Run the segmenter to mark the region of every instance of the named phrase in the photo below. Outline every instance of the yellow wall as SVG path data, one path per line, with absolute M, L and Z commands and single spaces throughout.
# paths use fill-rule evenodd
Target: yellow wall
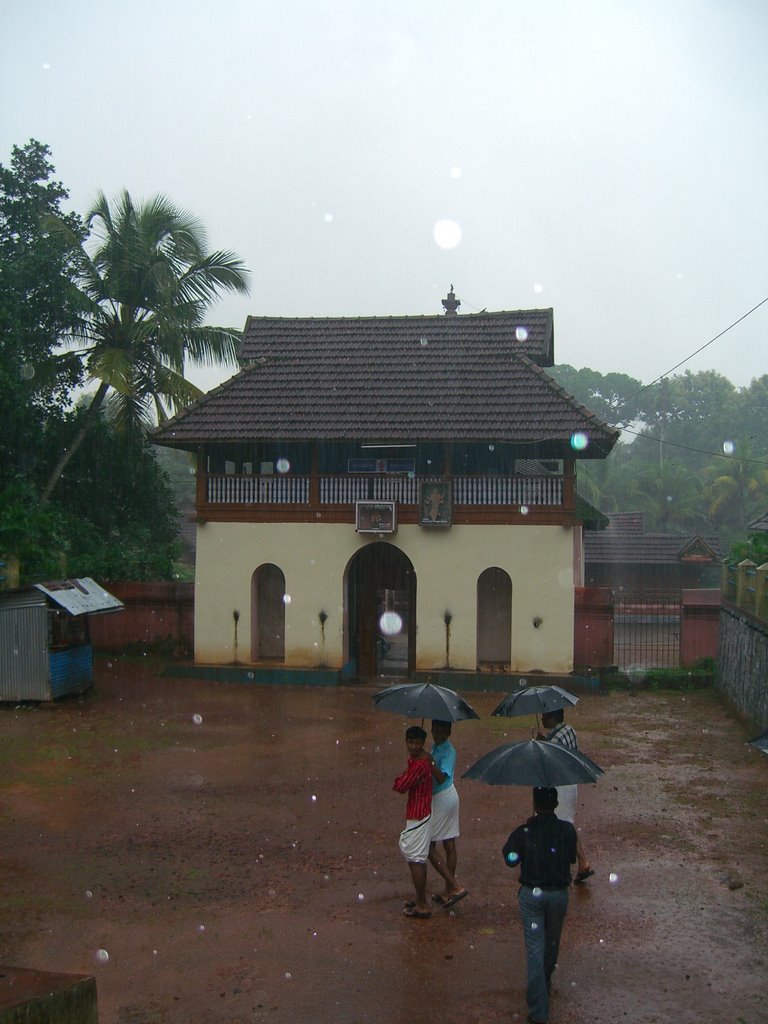
M 417 577 L 417 669 L 429 670 L 445 665 L 445 610 L 451 611 L 450 668 L 476 670 L 476 604 L 478 575 L 491 565 L 505 569 L 512 581 L 512 671 L 566 672 L 572 668 L 574 599 L 573 588 L 573 533 L 569 527 L 527 526 L 462 526 L 430 531 L 417 526 L 400 527 L 394 536 L 387 538 L 411 560 Z M 353 554 L 378 538 L 366 539 L 347 524 L 227 524 L 208 522 L 197 530 L 195 621 L 195 655 L 197 662 L 219 664 L 250 661 L 251 581 L 255 568 L 271 561 L 283 570 L 289 603 L 285 607 L 286 666 L 304 667 L 322 664 L 338 668 L 343 664 L 344 606 L 344 572 Z M 235 657 L 233 613 L 240 612 Z M 322 609 L 328 615 L 323 638 L 318 614 Z M 534 628 L 532 618 L 541 617 L 540 628 Z

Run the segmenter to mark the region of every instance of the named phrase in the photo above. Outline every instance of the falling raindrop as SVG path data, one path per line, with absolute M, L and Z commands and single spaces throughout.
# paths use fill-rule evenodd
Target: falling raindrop
M 587 448 L 589 441 L 587 434 L 578 430 L 577 432 L 572 433 L 570 440 L 571 447 L 576 451 L 582 451 Z
M 192 722 L 196 725 L 201 725 L 203 720 L 200 714 L 197 713 L 192 715 Z
M 459 224 L 453 220 L 449 219 L 444 219 L 439 221 L 434 225 L 433 232 L 433 236 L 436 243 L 439 247 L 445 250 L 450 250 L 455 248 L 459 245 L 462 235 L 462 230 Z
M 609 875 L 609 882 L 612 884 L 617 884 L 619 880 L 618 874 L 612 871 Z
M 283 602 L 286 606 L 287 605 L 291 603 L 291 596 L 287 593 L 283 595 Z
M 379 620 L 379 626 L 382 633 L 386 635 L 396 635 L 400 633 L 403 625 L 401 616 L 395 612 L 389 611 L 383 613 Z
M 534 887 L 532 890 L 532 895 L 537 898 L 541 896 L 542 895 L 542 891 L 540 887 Z
M 359 902 L 363 902 L 365 898 L 364 894 L 362 893 L 358 893 L 358 897 L 357 898 Z
M 529 514 L 529 509 L 527 505 L 521 505 L 520 508 L 520 513 L 525 516 Z
M 109 954 L 107 950 L 103 948 L 101 948 L 96 951 L 95 955 L 95 959 L 100 963 L 104 964 L 109 962 Z
M 728 440 L 724 441 L 722 446 L 724 454 L 728 455 L 732 455 L 735 450 L 735 445 L 733 441 Z
M 522 342 L 526 341 L 528 338 L 528 331 L 526 327 L 522 326 L 518 326 L 515 331 L 515 334 L 517 341 Z
M 281 457 L 276 462 L 275 467 L 278 473 L 284 474 L 289 472 L 290 468 L 290 463 L 288 459 Z

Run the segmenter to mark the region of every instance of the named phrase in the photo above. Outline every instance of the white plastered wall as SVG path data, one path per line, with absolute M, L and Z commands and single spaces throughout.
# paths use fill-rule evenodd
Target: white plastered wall
M 415 526 L 403 526 L 385 540 L 401 549 L 414 566 L 417 582 L 417 669 L 444 668 L 446 644 L 445 611 L 451 612 L 450 668 L 471 671 L 476 669 L 477 576 L 494 565 L 508 572 L 512 582 L 512 671 L 566 672 L 572 668 L 574 599 L 573 588 L 573 531 L 565 526 L 456 526 L 446 530 L 428 530 Z M 195 622 L 195 658 L 200 663 L 223 664 L 250 661 L 251 583 L 254 570 L 261 564 L 273 562 L 283 571 L 289 601 L 285 608 L 285 666 L 306 667 L 321 664 L 339 668 L 343 662 L 344 604 L 344 572 L 351 558 L 363 546 L 379 539 L 363 537 L 347 524 L 206 524 L 197 528 Z M 239 612 L 235 653 L 234 611 Z M 328 617 L 322 630 L 319 614 L 322 610 Z M 533 624 L 534 618 L 542 619 L 537 629 Z

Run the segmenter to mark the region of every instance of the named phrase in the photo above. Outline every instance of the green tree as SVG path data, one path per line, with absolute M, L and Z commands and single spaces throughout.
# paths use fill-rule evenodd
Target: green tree
M 604 374 L 589 368 L 576 369 L 568 364 L 561 364 L 554 367 L 549 371 L 558 383 L 570 394 L 608 424 L 619 426 L 628 424 L 639 418 L 641 405 L 638 399 L 643 387 L 640 381 L 626 374 L 614 372 Z
M 41 498 L 48 500 L 66 466 L 95 422 L 109 395 L 113 421 L 118 428 L 145 427 L 201 396 L 202 392 L 183 376 L 188 362 L 206 365 L 235 366 L 239 335 L 235 331 L 203 324 L 210 305 L 225 291 L 247 292 L 247 272 L 240 258 L 228 251 L 208 252 L 205 234 L 199 222 L 161 195 L 137 205 L 125 191 L 112 207 L 103 193 L 85 219 L 94 239 L 94 246 L 82 250 L 80 285 L 82 317 L 68 339 L 70 345 L 79 347 L 88 379 L 99 383 L 74 437 L 52 468 Z
M 61 183 L 52 179 L 55 172 L 48 147 L 34 139 L 21 148 L 14 146 L 8 168 L 0 164 L 0 477 L 6 482 L 32 471 L 37 457 L 37 441 L 45 418 L 58 415 L 68 405 L 70 389 L 80 381 L 82 370 L 77 354 L 56 352 L 60 336 L 72 330 L 77 320 L 79 302 L 74 285 L 85 229 L 75 213 L 64 214 L 62 207 L 69 195 Z M 66 226 L 66 233 L 46 227 L 52 217 Z
M 737 442 L 734 454 L 708 470 L 708 513 L 712 520 L 719 524 L 730 538 L 743 533 L 748 523 L 768 507 L 768 461 L 750 441 Z

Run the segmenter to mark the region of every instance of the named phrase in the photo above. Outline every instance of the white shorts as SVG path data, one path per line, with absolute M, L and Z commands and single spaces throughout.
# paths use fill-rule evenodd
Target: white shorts
M 424 863 L 428 860 L 430 837 L 430 828 L 431 814 L 419 820 L 407 820 L 406 827 L 400 835 L 399 846 L 403 855 L 408 862 L 419 863 Z
M 567 821 L 573 824 L 576 812 L 578 789 L 578 785 L 557 786 L 558 801 L 558 805 L 555 809 L 556 816 L 561 820 Z
M 459 837 L 459 796 L 455 787 L 452 783 L 448 788 L 432 795 L 431 839 L 432 843 L 450 839 Z

